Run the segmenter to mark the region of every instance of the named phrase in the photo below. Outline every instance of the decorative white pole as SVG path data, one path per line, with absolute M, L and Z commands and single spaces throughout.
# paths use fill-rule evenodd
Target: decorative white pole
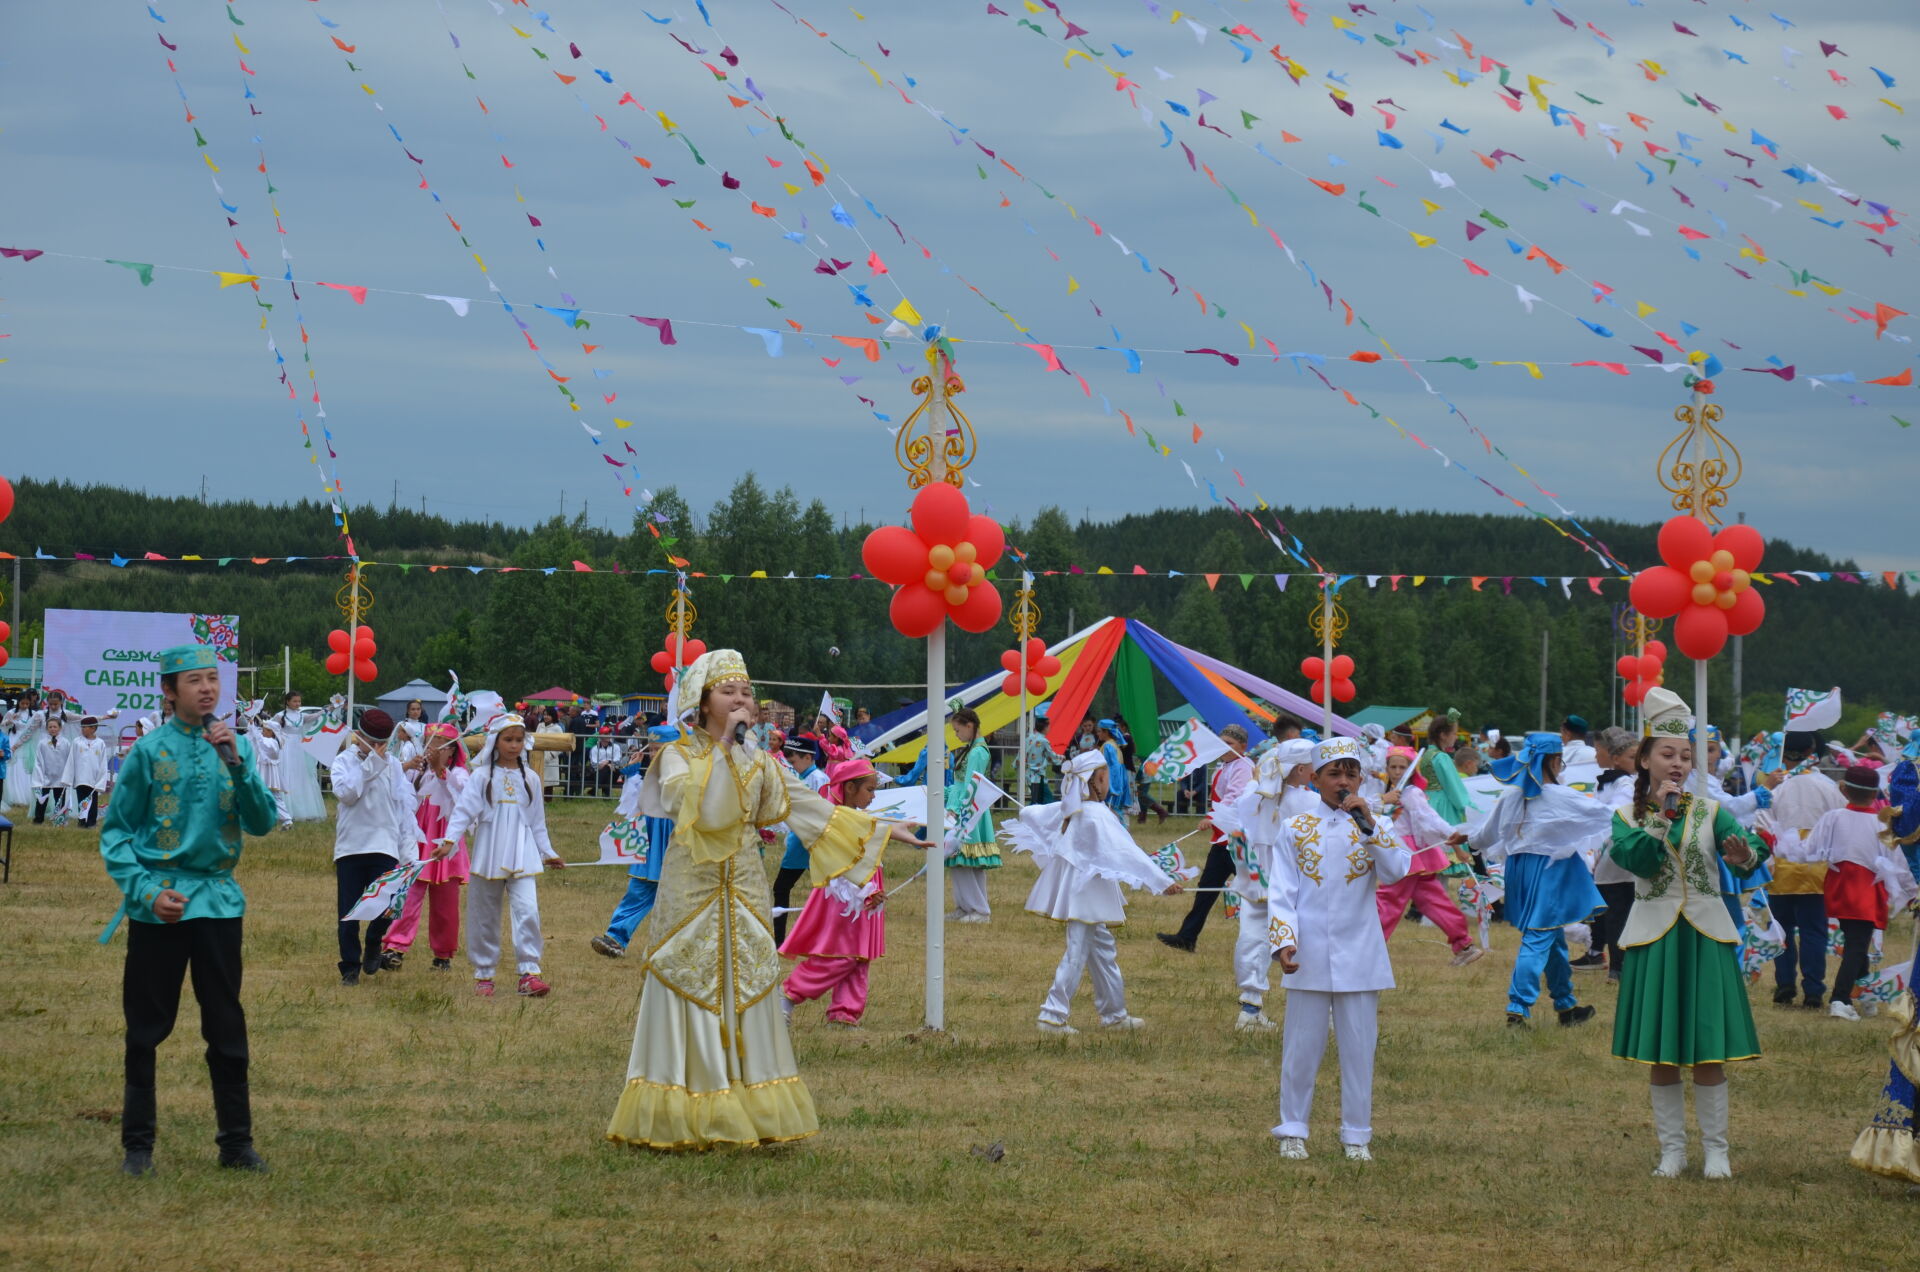
M 357 662 L 355 642 L 361 609 L 360 604 L 360 564 L 356 558 L 351 565 L 351 580 L 352 595 L 349 613 L 346 704 L 344 724 L 350 732 L 354 726 L 353 716 Z
M 1322 575 L 1322 657 L 1323 665 L 1322 694 L 1323 716 L 1322 726 L 1323 740 L 1333 737 L 1333 676 L 1331 668 L 1334 644 L 1333 592 L 1336 575 Z
M 1708 750 L 1710 732 L 1708 681 L 1709 661 L 1694 660 L 1694 714 L 1693 751 L 1696 798 L 1708 800 L 1711 771 Z M 1695 431 L 1693 451 L 1692 515 L 1711 528 L 1707 513 L 1705 430 L 1704 426 Z M 1704 421 L 1705 397 L 1696 390 L 1690 396 L 1696 419 Z
M 926 837 L 932 842 L 927 863 L 926 914 L 925 1029 L 944 1031 L 945 815 L 945 737 L 946 719 L 945 664 L 947 624 L 945 617 L 927 639 L 926 693 Z M 945 408 L 947 367 L 937 348 L 932 355 L 931 393 L 927 405 L 929 418 L 928 435 L 933 444 L 929 471 L 931 483 L 947 480 L 947 436 L 950 425 Z

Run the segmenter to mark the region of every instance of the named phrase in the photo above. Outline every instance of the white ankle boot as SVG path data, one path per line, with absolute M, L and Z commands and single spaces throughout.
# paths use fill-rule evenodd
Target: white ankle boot
M 1652 1174 L 1657 1178 L 1676 1178 L 1684 1171 L 1687 1159 L 1687 1147 L 1684 1085 L 1677 1083 L 1672 1085 L 1651 1085 L 1650 1090 L 1656 1136 L 1661 1152 L 1659 1162 Z
M 1723 1082 L 1712 1086 L 1694 1085 L 1695 1116 L 1700 1130 L 1704 1156 L 1703 1177 L 1709 1179 L 1726 1179 L 1731 1177 L 1728 1142 L 1729 1107 L 1727 1085 Z

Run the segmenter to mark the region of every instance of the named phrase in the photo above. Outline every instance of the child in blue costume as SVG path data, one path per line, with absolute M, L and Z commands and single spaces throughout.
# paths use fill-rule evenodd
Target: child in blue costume
M 624 822 L 630 830 L 636 818 L 648 844 L 646 856 L 629 868 L 629 887 L 613 913 L 606 932 L 591 939 L 590 946 L 597 953 L 612 958 L 624 957 L 633 934 L 654 906 L 667 846 L 673 833 L 673 819 L 646 810 L 659 802 L 657 792 L 650 802 L 646 797 L 647 782 L 630 772 L 609 833 Z M 679 738 L 682 730 L 669 724 L 649 728 L 647 756 L 649 773 L 659 748 Z

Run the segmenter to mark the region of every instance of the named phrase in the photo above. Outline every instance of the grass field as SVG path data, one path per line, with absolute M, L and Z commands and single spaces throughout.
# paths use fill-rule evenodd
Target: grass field
M 540 881 L 551 998 L 476 1000 L 463 960 L 451 976 L 428 971 L 423 934 L 407 969 L 346 990 L 336 983 L 330 828 L 313 825 L 250 843 L 240 876 L 249 896 L 246 948 L 256 1138 L 274 1173 L 250 1178 L 215 1169 L 211 1109 L 191 993 L 160 1061 L 160 1175 L 128 1181 L 117 1170 L 123 938 L 104 948 L 93 939 L 117 903 L 88 833 L 21 826 L 0 915 L 7 956 L 0 998 L 0 1265 L 9 1268 L 237 1268 L 1314 1269 L 1404 1264 L 1425 1269 L 1557 1268 L 1912 1269 L 1920 1246 L 1920 1201 L 1845 1164 L 1886 1074 L 1885 1027 L 1755 1003 L 1766 1059 L 1733 1069 L 1731 1183 L 1687 1179 L 1657 1182 L 1643 1069 L 1608 1057 L 1613 994 L 1599 973 L 1579 977 L 1601 1018 L 1581 1030 L 1502 1028 L 1512 931 L 1496 928 L 1494 954 L 1458 972 L 1433 928 L 1402 926 L 1391 946 L 1401 989 L 1382 996 L 1373 1165 L 1346 1163 L 1337 1149 L 1337 1070 L 1331 1050 L 1319 1090 L 1312 1161 L 1284 1162 L 1272 1150 L 1279 1037 L 1234 1034 L 1230 927 L 1216 913 L 1195 956 L 1167 950 L 1151 934 L 1174 924 L 1186 900 L 1133 897 L 1120 944 L 1131 1009 L 1150 1024 L 1135 1036 L 1040 1037 L 1033 1021 L 1060 952 L 1057 926 L 1019 910 L 1034 870 L 1022 859 L 992 875 L 993 925 L 948 927 L 950 1036 L 919 1040 L 925 893 L 917 883 L 889 908 L 893 954 L 877 965 L 865 1033 L 829 1033 L 816 1003 L 798 1010 L 795 1045 L 824 1133 L 787 1149 L 664 1157 L 615 1148 L 600 1138 L 623 1081 L 638 991 L 637 960 L 611 962 L 588 951 L 626 882 L 617 868 L 578 869 Z M 570 803 L 550 814 L 556 840 L 583 860 L 610 806 Z M 1912 948 L 1905 919 L 1888 936 L 1890 952 Z M 1075 1023 L 1092 1023 L 1084 990 Z

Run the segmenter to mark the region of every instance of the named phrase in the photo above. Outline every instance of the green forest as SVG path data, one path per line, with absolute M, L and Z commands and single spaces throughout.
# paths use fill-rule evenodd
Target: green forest
M 647 661 L 661 645 L 672 587 L 663 546 L 691 562 L 696 635 L 713 647 L 734 646 L 767 679 L 847 685 L 911 683 L 924 677 L 924 649 L 890 628 L 885 584 L 811 577 L 861 572 L 859 547 L 870 526 L 840 524 L 827 508 L 745 474 L 714 507 L 698 515 L 671 489 L 653 504 L 659 540 L 639 520 L 624 537 L 559 517 L 532 528 L 447 520 L 399 508 L 355 507 L 349 515 L 360 556 L 387 564 L 365 571 L 380 648 L 374 694 L 418 676 L 443 686 L 451 668 L 468 688 L 496 688 L 510 700 L 557 683 L 584 693 L 659 691 Z M 1351 622 L 1339 649 L 1357 661 L 1358 705 L 1456 707 L 1470 725 L 1519 730 L 1539 724 L 1543 632 L 1548 650 L 1547 715 L 1610 720 L 1619 583 L 1594 596 L 1582 578 L 1603 568 L 1576 543 L 1522 517 L 1335 508 L 1274 510 L 1322 564 L 1345 575 L 1429 575 L 1424 587 L 1355 578 L 1338 594 Z M 326 633 L 343 622 L 335 599 L 346 578 L 345 560 L 255 564 L 249 558 L 344 553 L 333 514 L 325 505 L 213 502 L 18 478 L 15 512 L 0 528 L 0 550 L 21 557 L 20 654 L 28 653 L 46 608 L 216 612 L 240 615 L 243 665 L 260 665 L 259 690 L 279 689 L 283 646 L 292 648 L 293 682 L 313 700 L 345 687 L 322 670 Z M 1308 622 L 1319 601 L 1315 581 L 1244 519 L 1224 510 L 1166 509 L 1095 523 L 1050 508 L 1005 529 L 1037 575 L 1036 598 L 1049 642 L 1110 613 L 1141 620 L 1172 639 L 1304 691 L 1298 661 L 1319 649 Z M 1849 707 L 1842 731 L 1859 728 L 1879 709 L 1920 709 L 1920 663 L 1910 653 L 1920 614 L 1912 594 L 1834 582 L 1768 588 L 1766 623 L 1744 643 L 1743 732 L 1778 725 L 1784 688 L 1842 685 Z M 1014 639 L 1005 625 L 981 636 L 953 633 L 948 676 L 955 681 L 991 672 Z M 1654 562 L 1656 526 L 1591 521 L 1586 527 L 1624 562 Z M 1845 571 L 1855 567 L 1776 540 L 1767 544 L 1765 570 Z M 1724 654 L 1712 667 L 1716 722 L 1730 726 L 1732 659 Z M 877 715 L 908 695 L 898 690 L 852 690 Z M 205 557 L 200 563 L 138 561 L 145 552 Z M 526 573 L 471 573 L 470 564 L 527 566 Z M 36 553 L 98 556 L 97 562 L 34 560 Z M 1010 596 L 1018 568 L 1004 561 L 996 575 Z M 1186 577 L 1134 577 L 1134 566 Z M 122 569 L 107 563 L 116 552 L 137 562 Z M 1569 599 L 1558 576 L 1577 576 Z M 1475 592 L 1467 576 L 1492 576 Z M 1273 575 L 1295 575 L 1284 592 Z

